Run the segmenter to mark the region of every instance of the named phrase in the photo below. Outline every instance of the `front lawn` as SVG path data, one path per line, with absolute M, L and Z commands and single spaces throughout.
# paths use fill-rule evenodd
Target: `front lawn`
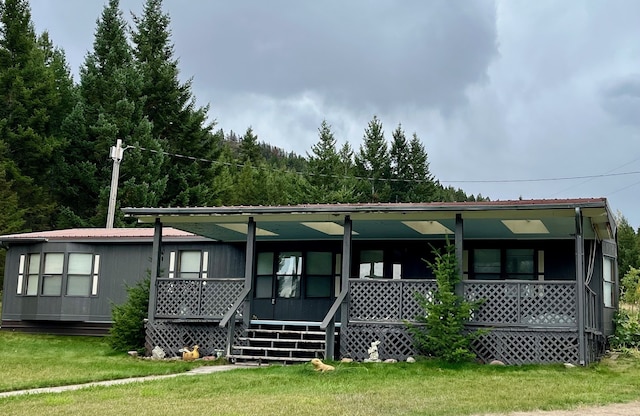
M 632 356 L 621 356 L 615 360 L 608 359 L 586 368 L 566 368 L 562 365 L 537 365 L 505 367 L 474 364 L 448 365 L 433 361 L 391 364 L 375 363 L 336 363 L 336 372 L 316 373 L 309 364 L 241 369 L 204 375 L 187 376 L 111 387 L 94 387 L 80 391 L 12 397 L 0 400 L 3 415 L 42 413 L 49 415 L 97 414 L 104 415 L 191 415 L 200 414 L 223 415 L 398 415 L 465 415 L 532 410 L 568 409 L 582 405 L 594 405 L 640 400 L 640 360 Z M 0 365 L 4 372 L 2 380 L 4 390 L 15 388 L 15 384 L 7 385 L 9 378 L 35 386 L 52 385 L 61 380 L 73 383 L 104 378 L 181 371 L 198 364 L 151 362 L 109 353 L 108 348 L 100 339 L 31 336 L 0 333 Z M 29 350 L 29 345 L 35 346 L 35 355 Z

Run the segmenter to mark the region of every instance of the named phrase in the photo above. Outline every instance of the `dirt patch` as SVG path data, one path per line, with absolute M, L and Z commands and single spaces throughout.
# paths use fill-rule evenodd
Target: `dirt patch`
M 609 405 L 592 407 L 582 407 L 572 410 L 544 411 L 522 412 L 505 413 L 486 415 L 483 416 L 640 416 L 640 401 L 633 401 L 635 402 L 613 404 Z

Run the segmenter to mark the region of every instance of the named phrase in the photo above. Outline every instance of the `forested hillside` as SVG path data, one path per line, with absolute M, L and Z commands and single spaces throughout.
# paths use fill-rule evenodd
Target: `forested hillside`
M 375 115 L 363 130 L 362 145 L 355 150 L 348 142 L 339 147 L 327 120 L 318 127 L 318 142 L 304 155 L 297 155 L 272 146 L 260 139 L 250 126 L 241 135 L 217 129 L 209 108 L 197 106 L 190 82 L 181 82 L 170 34 L 170 16 L 162 11 L 162 0 L 146 0 L 142 15 L 134 16 L 132 27 L 127 24 L 117 0 L 110 0 L 97 20 L 93 45 L 80 69 L 78 82 L 74 82 L 62 45 L 58 45 L 45 33 L 35 33 L 28 0 L 5 0 L 0 3 L 0 92 L 4 104 L 0 109 L 0 199 L 5 206 L 0 215 L 0 233 L 80 227 L 104 227 L 105 223 L 113 162 L 109 157 L 110 148 L 121 138 L 125 148 L 118 188 L 118 206 L 177 206 L 294 204 L 298 203 L 456 201 L 476 199 L 459 189 L 444 188 L 430 172 L 427 151 L 415 133 L 408 138 L 399 124 L 389 135 Z M 120 213 L 116 211 L 116 226 L 127 226 Z

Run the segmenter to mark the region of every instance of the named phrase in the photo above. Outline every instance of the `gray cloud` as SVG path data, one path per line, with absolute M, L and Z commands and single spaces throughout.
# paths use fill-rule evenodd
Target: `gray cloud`
M 640 119 L 638 66 L 640 62 L 640 1 L 624 0 L 559 2 L 555 0 L 417 0 L 283 1 L 164 0 L 164 8 L 171 15 L 173 39 L 183 79 L 193 78 L 193 91 L 200 104 L 211 104 L 210 114 L 222 129 L 241 133 L 251 125 L 259 139 L 304 155 L 317 140 L 317 129 L 324 118 L 332 125 L 339 143 L 349 141 L 354 149 L 359 148 L 365 127 L 375 113 L 382 121 L 388 138 L 399 121 L 409 135 L 415 131 L 425 144 L 435 176 L 469 192 L 497 199 L 528 198 L 609 197 L 613 211 L 620 210 L 635 227 L 640 226 L 640 213 L 637 209 L 640 174 L 587 179 L 513 183 L 468 181 L 566 177 L 640 171 Z M 94 26 L 105 2 L 80 0 L 31 0 L 36 30 L 49 29 L 54 42 L 65 49 L 72 68 L 76 73 L 93 41 Z M 141 12 L 143 0 L 121 0 L 125 14 Z

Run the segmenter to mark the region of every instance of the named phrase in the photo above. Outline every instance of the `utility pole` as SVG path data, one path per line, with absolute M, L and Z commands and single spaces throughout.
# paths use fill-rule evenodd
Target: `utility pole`
M 120 164 L 122 160 L 125 148 L 122 147 L 122 139 L 117 139 L 116 146 L 112 146 L 110 152 L 110 158 L 114 161 L 110 189 L 110 193 L 107 217 L 106 226 L 105 228 L 109 229 L 113 228 L 114 222 L 116 201 L 117 197 Z

